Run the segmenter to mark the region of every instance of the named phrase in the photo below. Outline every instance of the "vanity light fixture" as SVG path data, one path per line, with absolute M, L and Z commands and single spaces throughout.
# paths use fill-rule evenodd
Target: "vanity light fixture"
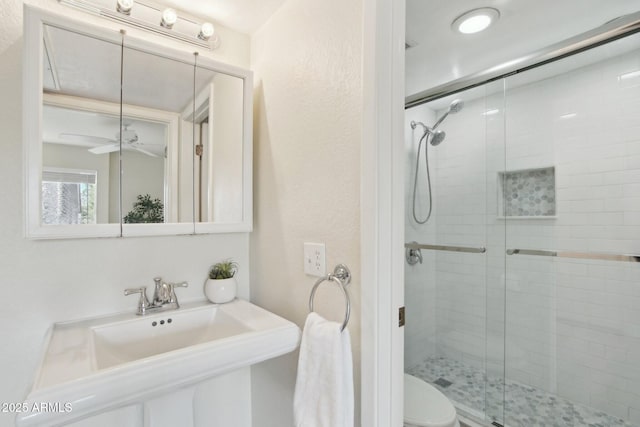
M 215 30 L 214 26 L 210 23 L 206 22 L 202 24 L 200 32 L 198 35 L 198 39 L 199 38 L 206 41 L 210 39 L 213 35 L 215 31 Z
M 116 9 L 119 13 L 126 15 L 130 15 L 134 2 L 133 0 L 117 0 Z
M 167 8 L 162 12 L 162 16 L 160 25 L 165 28 L 170 29 L 172 29 L 173 25 L 177 22 L 177 14 L 175 10 L 171 8 Z
M 175 9 L 166 7 L 152 0 L 117 0 L 114 8 L 114 0 L 57 0 L 62 4 L 76 8 L 92 14 L 96 15 L 143 30 L 169 37 L 207 49 L 216 49 L 220 44 L 220 40 L 217 34 L 214 35 L 214 28 L 212 24 L 186 14 L 182 12 L 178 13 Z
M 484 7 L 467 11 L 455 19 L 452 24 L 452 28 L 456 31 L 463 34 L 472 34 L 480 32 L 487 29 L 487 28 L 500 18 L 500 13 L 496 8 Z

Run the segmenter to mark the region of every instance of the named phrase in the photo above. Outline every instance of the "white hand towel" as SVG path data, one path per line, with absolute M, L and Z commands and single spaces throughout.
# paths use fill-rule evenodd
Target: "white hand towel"
M 353 371 L 350 336 L 348 330 L 340 331 L 341 324 L 327 320 L 312 311 L 306 319 L 301 342 L 297 375 L 294 397 L 294 415 L 295 427 L 353 427 L 354 421 Z

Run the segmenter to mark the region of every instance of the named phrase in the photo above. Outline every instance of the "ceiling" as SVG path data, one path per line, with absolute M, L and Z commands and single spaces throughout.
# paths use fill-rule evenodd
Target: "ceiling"
M 406 51 L 406 95 L 412 94 L 485 69 L 521 56 L 596 27 L 617 17 L 640 10 L 640 0 L 458 0 L 454 1 L 434 0 L 407 0 L 406 38 L 414 46 Z M 66 36 L 51 34 L 60 80 L 67 83 L 65 93 L 83 96 L 83 87 L 103 87 L 100 95 L 92 96 L 115 103 L 119 90 L 118 79 L 113 77 L 118 71 L 117 48 L 109 50 L 109 46 L 98 49 L 89 42 L 79 43 L 75 40 L 64 40 Z M 153 102 L 162 102 L 151 107 L 172 111 L 180 111 L 188 101 L 187 88 L 191 84 L 186 71 L 172 68 L 183 68 L 184 64 L 157 64 L 150 66 L 153 61 L 133 54 L 127 63 L 136 65 L 133 74 L 145 78 L 125 80 L 132 83 L 127 103 L 145 105 L 148 93 L 159 94 Z M 163 0 L 162 3 L 221 24 L 241 32 L 254 33 L 287 0 Z M 485 32 L 474 35 L 461 35 L 450 30 L 452 21 L 467 10 L 486 6 L 500 10 L 501 16 L 497 23 Z M 89 59 L 82 68 L 59 58 L 73 56 Z M 157 73 L 170 68 L 172 73 Z M 79 50 L 86 52 L 81 55 L 73 55 Z M 78 77 L 79 71 L 84 71 L 84 76 Z M 184 74 L 184 79 L 174 77 Z
M 120 103 L 121 45 L 70 31 L 45 25 L 44 37 L 46 49 L 44 50 L 45 78 L 45 91 L 115 103 Z M 166 111 L 182 112 L 193 101 L 194 81 L 194 65 L 125 47 L 121 57 L 125 65 L 122 70 L 122 101 L 126 104 L 134 105 Z M 195 90 L 198 94 L 217 74 L 213 71 L 199 66 L 195 72 Z
M 244 33 L 250 34 L 254 32 L 264 24 L 286 0 L 191 0 L 187 1 L 181 0 L 163 0 L 162 3 L 201 18 L 210 18 L 214 23 L 218 23 L 237 31 Z
M 44 32 L 45 48 L 43 52 L 43 84 L 45 92 L 102 101 L 116 105 L 120 103 L 121 97 L 123 103 L 167 112 L 181 113 L 193 104 L 195 90 L 198 94 L 212 81 L 216 72 L 198 66 L 195 71 L 192 65 L 125 47 L 122 57 L 125 65 L 122 69 L 122 96 L 120 75 L 121 46 L 116 44 L 85 35 L 46 25 Z M 114 144 L 120 127 L 119 118 L 105 114 L 83 112 L 72 109 L 48 107 L 43 110 L 43 138 L 45 142 L 85 147 L 89 148 Z M 159 156 L 164 156 L 166 125 L 148 121 L 126 118 L 126 122 L 139 138 L 138 147 Z
M 461 77 L 466 76 L 519 57 L 599 26 L 617 17 L 640 10 L 640 0 L 458 0 L 454 1 L 432 0 L 407 0 L 407 24 L 406 33 L 407 41 L 417 45 L 406 51 L 406 95 L 413 94 Z M 454 33 L 451 29 L 451 24 L 456 17 L 469 10 L 487 6 L 500 10 L 501 16 L 497 23 L 484 32 L 473 35 Z

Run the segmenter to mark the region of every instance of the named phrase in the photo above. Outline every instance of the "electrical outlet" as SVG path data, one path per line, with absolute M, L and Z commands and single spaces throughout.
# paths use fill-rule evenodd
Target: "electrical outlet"
M 322 277 L 326 275 L 325 248 L 325 244 L 319 243 L 304 243 L 304 270 L 305 274 L 318 277 Z

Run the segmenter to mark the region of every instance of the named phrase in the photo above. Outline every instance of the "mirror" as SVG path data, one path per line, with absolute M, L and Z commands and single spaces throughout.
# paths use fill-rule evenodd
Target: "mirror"
M 243 130 L 243 81 L 239 78 L 216 72 L 198 65 L 195 70 L 196 86 L 200 88 L 196 93 L 196 114 L 194 122 L 196 150 L 196 156 L 194 164 L 194 198 L 196 223 L 237 223 L 243 221 L 242 200 L 243 176 L 242 172 L 243 146 L 234 142 L 242 138 Z
M 191 233 L 193 224 L 193 166 L 190 160 L 193 145 L 192 124 L 182 116 L 184 109 L 192 104 L 194 85 L 194 61 L 192 57 L 188 63 L 130 47 L 125 35 L 123 53 L 122 94 L 123 105 L 134 106 L 139 111 L 138 119 L 144 118 L 146 126 L 153 126 L 160 133 L 146 135 L 130 114 L 124 113 L 123 125 L 122 178 L 122 216 L 124 224 L 175 223 L 190 224 L 184 231 Z M 132 227 L 126 227 L 123 232 L 130 232 Z
M 188 48 L 182 52 L 120 34 L 120 29 L 100 30 L 27 6 L 25 16 L 25 104 L 25 141 L 27 181 L 27 236 L 34 238 L 97 237 L 250 231 L 252 226 L 251 161 L 252 72 L 215 61 Z
M 91 152 L 101 140 L 114 142 L 119 126 L 120 45 L 46 25 L 43 29 L 43 72 L 41 222 L 48 225 L 107 224 L 120 222 L 118 209 L 119 181 L 117 170 L 118 159 L 96 155 Z M 114 162 L 116 167 L 114 176 Z

